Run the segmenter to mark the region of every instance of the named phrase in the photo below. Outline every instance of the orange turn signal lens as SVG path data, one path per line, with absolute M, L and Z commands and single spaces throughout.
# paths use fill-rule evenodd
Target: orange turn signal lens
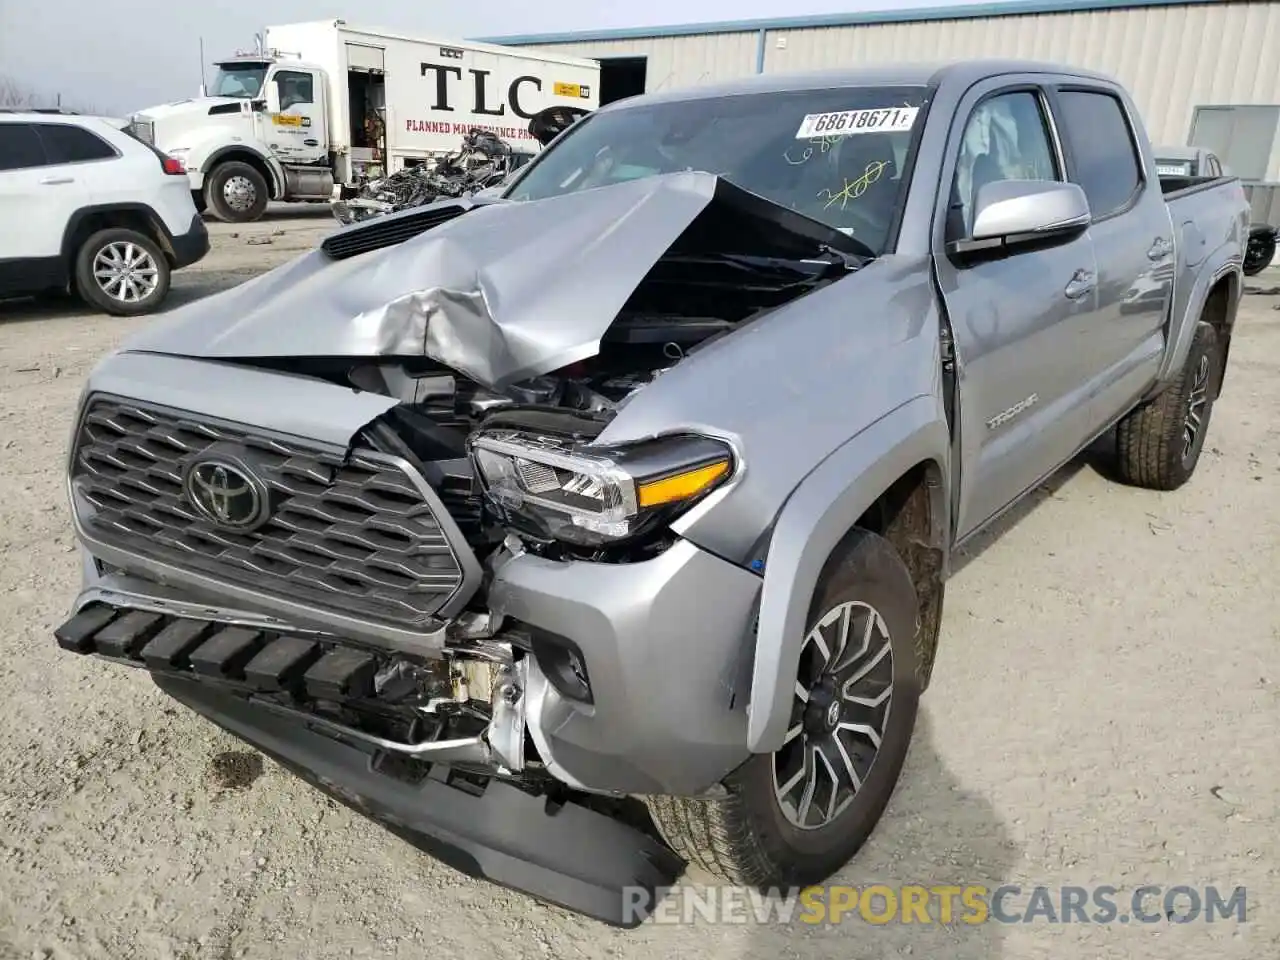
M 726 476 L 731 468 L 728 460 L 724 460 L 661 479 L 637 484 L 638 506 L 642 508 L 658 506 L 688 499 L 705 491 Z

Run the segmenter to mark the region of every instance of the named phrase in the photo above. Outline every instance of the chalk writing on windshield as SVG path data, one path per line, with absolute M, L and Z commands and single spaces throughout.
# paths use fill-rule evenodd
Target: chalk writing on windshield
M 824 206 L 824 211 L 839 203 L 841 211 L 845 209 L 850 200 L 855 200 L 863 195 L 870 186 L 877 181 L 889 166 L 888 161 L 872 161 L 867 166 L 862 175 L 854 179 L 843 178 L 843 188 L 837 192 L 829 188 L 821 190 L 817 195 L 818 199 L 828 198 L 828 202 Z
M 784 154 L 784 160 L 790 165 L 800 165 L 805 163 L 813 156 L 815 147 L 817 148 L 819 153 L 826 153 L 837 143 L 840 138 L 819 136 L 811 138 L 803 149 L 798 158 L 792 156 L 790 147 Z

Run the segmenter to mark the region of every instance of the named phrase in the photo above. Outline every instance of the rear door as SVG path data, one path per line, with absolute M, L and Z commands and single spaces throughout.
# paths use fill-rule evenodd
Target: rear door
M 35 123 L 0 118 L 0 226 L 0 292 L 26 291 L 61 282 L 63 276 L 62 245 L 67 225 L 75 212 L 87 203 L 88 191 L 75 164 L 54 163 L 47 155 Z
M 1102 363 L 1091 392 L 1094 399 L 1094 428 L 1099 432 L 1137 399 L 1155 377 L 1163 351 L 1164 333 L 1176 267 L 1174 229 L 1158 178 L 1138 146 L 1146 137 L 1135 112 L 1117 88 L 1062 85 L 1054 90 L 1054 114 L 1063 138 L 1069 177 L 1085 191 L 1093 220 L 1090 229 L 1099 266 L 1098 310 L 1100 319 L 1088 348 Z
M 979 186 L 998 180 L 1065 180 L 1065 165 L 1040 76 L 996 78 L 974 87 L 960 104 L 943 171 L 943 183 L 950 183 L 950 202 L 935 228 L 935 263 L 955 345 L 960 394 L 959 443 L 962 464 L 955 512 L 958 537 L 967 536 L 1068 459 L 1086 440 L 1088 421 L 1086 385 L 1097 375 L 1096 358 L 1089 347 L 1096 321 L 1096 257 L 1087 230 L 1062 243 L 972 263 L 954 262 L 946 253 L 945 240 L 967 236 Z

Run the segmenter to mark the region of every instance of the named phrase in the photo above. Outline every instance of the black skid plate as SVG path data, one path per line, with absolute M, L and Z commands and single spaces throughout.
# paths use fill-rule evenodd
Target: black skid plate
M 97 605 L 85 609 L 54 631 L 61 647 L 82 654 L 93 654 L 150 670 L 155 683 L 166 693 L 281 764 L 302 779 L 461 872 L 505 886 L 615 926 L 636 927 L 646 916 L 635 904 L 655 905 L 685 866 L 671 850 L 644 831 L 574 801 L 555 804 L 497 779 L 456 786 L 444 765 L 432 765 L 424 778 L 413 781 L 383 772 L 387 755 L 372 747 L 318 731 L 302 720 L 268 711 L 247 699 L 258 691 L 292 688 L 303 696 L 321 694 L 349 697 L 370 680 L 368 657 L 353 649 L 215 624 Z

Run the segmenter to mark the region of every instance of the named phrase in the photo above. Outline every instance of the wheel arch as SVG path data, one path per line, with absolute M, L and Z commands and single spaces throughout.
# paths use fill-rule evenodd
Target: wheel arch
M 1174 315 L 1170 322 L 1165 353 L 1151 395 L 1157 394 L 1170 385 L 1178 376 L 1190 350 L 1197 324 L 1202 320 L 1211 323 L 1218 334 L 1229 342 L 1243 289 L 1243 278 L 1239 258 L 1230 258 L 1220 252 L 1220 260 L 1215 268 L 1206 267 L 1200 271 L 1181 316 Z M 1225 367 L 1225 350 L 1222 361 Z
M 62 247 L 62 260 L 68 279 L 73 275 L 75 258 L 81 247 L 93 234 L 105 229 L 118 228 L 133 229 L 149 237 L 157 243 L 172 268 L 176 260 L 172 236 L 164 222 L 148 204 L 137 202 L 128 202 L 88 206 L 77 210 L 69 220 L 64 232 Z
M 1215 331 L 1219 348 L 1219 361 L 1217 367 L 1217 375 L 1212 384 L 1211 399 L 1216 400 L 1221 394 L 1226 372 L 1232 335 L 1240 298 L 1241 279 L 1239 274 L 1234 272 L 1219 279 L 1209 291 L 1200 315 L 1200 320 L 1209 324 Z
M 851 530 L 864 524 L 896 545 L 913 576 L 924 616 L 941 617 L 941 589 L 949 540 L 949 433 L 937 398 L 923 395 L 905 403 L 838 448 L 800 483 L 787 501 L 772 528 L 760 601 L 751 674 L 748 744 L 753 753 L 768 753 L 778 748 L 784 739 L 809 605 L 824 568 Z M 932 667 L 933 650 L 922 650 L 921 663 Z
M 267 183 L 271 200 L 280 200 L 284 197 L 286 179 L 282 165 L 273 157 L 243 144 L 221 148 L 211 153 L 201 165 L 205 184 L 209 183 L 209 178 L 218 167 L 228 162 L 236 161 L 245 163 L 257 170 Z

